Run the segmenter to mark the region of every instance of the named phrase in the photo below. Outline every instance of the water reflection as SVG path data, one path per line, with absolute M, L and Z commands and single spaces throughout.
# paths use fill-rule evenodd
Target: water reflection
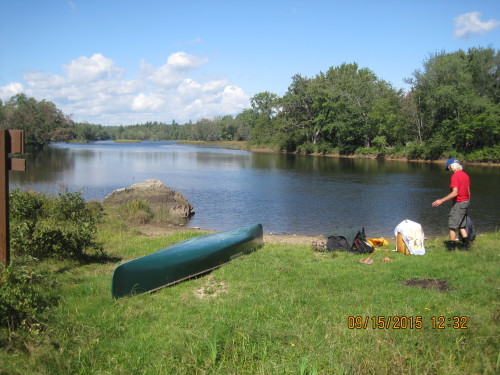
M 71 190 L 81 190 L 87 199 L 102 199 L 112 191 L 149 178 L 156 178 L 186 196 L 194 206 L 196 214 L 188 225 L 210 229 L 221 230 L 256 222 L 262 223 L 266 232 L 308 234 L 314 235 L 330 232 L 334 227 L 353 226 L 364 226 L 369 236 L 393 236 L 394 227 L 405 218 L 421 223 L 427 235 L 446 235 L 448 205 L 432 209 L 430 202 L 447 194 L 450 175 L 441 164 L 365 160 L 258 153 L 205 147 L 177 145 L 173 142 L 146 142 L 135 144 L 118 144 L 110 142 L 99 142 L 94 144 L 78 145 L 56 144 L 29 158 L 27 172 L 12 172 L 11 185 L 26 186 L 43 191 L 53 192 L 65 185 Z M 471 214 L 479 230 L 494 230 L 498 225 L 497 215 L 498 207 L 496 193 L 500 177 L 500 168 L 466 166 L 472 181 L 472 201 Z

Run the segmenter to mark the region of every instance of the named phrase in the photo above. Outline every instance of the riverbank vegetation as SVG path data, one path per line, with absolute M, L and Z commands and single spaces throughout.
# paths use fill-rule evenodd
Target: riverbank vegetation
M 392 262 L 382 262 L 387 250 L 394 249 L 394 242 L 374 255 L 372 265 L 359 264 L 361 256 L 344 252 L 326 253 L 314 251 L 309 244 L 267 243 L 254 253 L 239 258 L 208 274 L 153 293 L 113 300 L 110 291 L 111 274 L 119 263 L 153 252 L 171 244 L 201 234 L 188 229 L 167 235 L 151 236 L 144 234 L 119 217 L 102 212 L 94 240 L 101 245 L 104 256 L 85 259 L 59 256 L 36 259 L 14 249 L 11 265 L 0 272 L 0 372 L 8 374 L 128 373 L 211 374 L 401 374 L 429 374 L 498 373 L 498 321 L 497 290 L 492 287 L 498 279 L 498 233 L 479 234 L 471 251 L 446 252 L 442 237 L 426 241 L 427 254 L 423 256 L 407 256 L 389 251 Z
M 216 141 L 247 141 L 251 147 L 287 152 L 346 155 L 374 155 L 380 158 L 393 157 L 434 160 L 451 155 L 469 161 L 500 161 L 499 139 L 500 135 L 500 52 L 496 49 L 479 47 L 449 53 L 440 52 L 429 55 L 424 61 L 422 69 L 416 69 L 406 83 L 411 84 L 408 91 L 398 90 L 367 68 L 361 68 L 355 63 L 345 63 L 311 77 L 298 74 L 293 77 L 287 92 L 282 97 L 266 91 L 256 94 L 251 100 L 251 107 L 234 116 L 223 116 L 184 124 L 156 122 L 123 126 L 105 126 L 73 122 L 50 102 L 43 100 L 39 102 L 22 94 L 18 94 L 5 103 L 0 103 L 0 127 L 25 129 L 27 144 L 36 147 L 55 141 L 68 141 L 74 139 L 83 139 L 91 141 L 107 139 Z

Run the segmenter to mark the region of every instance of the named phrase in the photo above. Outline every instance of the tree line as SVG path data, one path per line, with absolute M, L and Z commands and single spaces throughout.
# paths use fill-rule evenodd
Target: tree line
M 0 127 L 25 129 L 28 146 L 39 147 L 54 141 L 120 139 L 155 140 L 234 141 L 246 141 L 256 145 L 270 147 L 280 151 L 307 153 L 370 154 L 403 156 L 413 159 L 433 159 L 452 154 L 471 160 L 500 161 L 500 151 L 498 146 L 500 122 L 500 54 L 498 50 L 478 47 L 449 53 L 442 52 L 429 55 L 421 69 L 416 70 L 406 81 L 411 87 L 408 91 L 398 90 L 367 68 L 361 68 L 355 63 L 345 63 L 311 77 L 295 75 L 286 93 L 282 97 L 267 91 L 256 94 L 251 100 L 251 107 L 234 116 L 222 116 L 184 124 L 156 122 L 123 126 L 106 126 L 74 122 L 55 107 L 53 103 L 43 100 L 39 102 L 22 94 L 18 94 L 5 103 L 0 102 Z

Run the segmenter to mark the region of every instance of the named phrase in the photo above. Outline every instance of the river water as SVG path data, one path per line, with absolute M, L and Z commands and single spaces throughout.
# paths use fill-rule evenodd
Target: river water
M 254 223 L 262 223 L 265 233 L 309 235 L 319 235 L 331 232 L 338 227 L 364 227 L 368 237 L 394 237 L 394 227 L 407 218 L 421 224 L 427 236 L 447 235 L 447 219 L 450 203 L 437 208 L 430 207 L 433 200 L 447 195 L 450 174 L 444 170 L 444 163 L 426 163 L 338 158 L 248 152 L 203 146 L 179 145 L 174 142 L 152 142 L 130 143 L 97 142 L 89 144 L 54 144 L 27 158 L 27 172 L 10 172 L 11 187 L 28 188 L 53 194 L 66 188 L 72 191 L 80 190 L 86 199 L 103 199 L 114 190 L 148 179 L 158 179 L 187 198 L 197 211 L 187 226 L 215 230 L 224 230 Z M 499 227 L 498 187 L 500 183 L 500 167 L 467 165 L 463 168 L 470 176 L 472 181 L 470 214 L 479 232 L 494 231 Z

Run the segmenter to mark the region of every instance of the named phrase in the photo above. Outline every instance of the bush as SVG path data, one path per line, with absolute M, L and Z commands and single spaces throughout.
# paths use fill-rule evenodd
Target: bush
M 11 250 L 18 254 L 27 254 L 40 259 L 46 258 L 71 259 L 81 259 L 89 255 L 89 251 L 96 253 L 102 253 L 102 246 L 96 241 L 97 225 L 101 217 L 102 207 L 97 203 L 87 203 L 81 196 L 80 192 L 71 193 L 66 191 L 55 197 L 49 197 L 37 192 L 14 190 L 10 192 Z
M 7 268 L 0 264 L 0 328 L 6 328 L 10 331 L 20 327 L 35 331 L 39 330 L 44 319 L 44 314 L 47 309 L 57 301 L 54 290 L 54 282 L 45 274 L 37 270 L 35 266 L 35 260 L 30 257 L 24 257 L 22 258 L 16 258 Z
M 338 149 L 334 148 L 330 143 L 325 142 L 321 142 L 317 144 L 317 152 L 323 154 L 333 154 L 338 153 Z
M 309 141 L 297 146 L 297 152 L 301 154 L 310 154 L 315 152 L 315 145 Z
M 372 141 L 373 148 L 379 153 L 384 152 L 388 145 L 387 140 L 385 136 L 376 136 Z
M 406 157 L 409 159 L 421 159 L 425 158 L 425 147 L 423 143 L 419 142 L 412 142 L 407 146 Z
M 427 145 L 425 153 L 425 159 L 436 160 L 442 157 L 443 155 L 453 153 L 449 140 L 446 139 L 440 136 L 438 136 L 427 142 Z
M 135 199 L 128 202 L 123 203 L 119 206 L 118 211 L 120 217 L 124 220 L 128 222 L 136 223 L 141 224 L 146 224 L 150 222 L 153 218 L 154 214 L 151 207 L 149 202 L 143 199 Z
M 378 155 L 379 153 L 379 151 L 373 147 L 360 147 L 355 150 L 355 155 L 360 156 L 365 156 Z
M 356 145 L 341 145 L 339 149 L 339 154 L 342 155 L 351 155 L 355 154 L 357 148 Z
M 480 150 L 476 150 L 470 153 L 465 156 L 465 160 L 473 162 L 473 161 L 480 162 L 492 162 L 496 163 L 500 162 L 500 146 L 496 146 L 492 147 L 487 147 Z
M 46 197 L 34 191 L 28 191 L 22 192 L 19 190 L 10 191 L 9 207 L 11 219 L 16 219 L 21 221 L 36 222 L 45 214 L 44 207 L 46 205 L 47 201 Z

